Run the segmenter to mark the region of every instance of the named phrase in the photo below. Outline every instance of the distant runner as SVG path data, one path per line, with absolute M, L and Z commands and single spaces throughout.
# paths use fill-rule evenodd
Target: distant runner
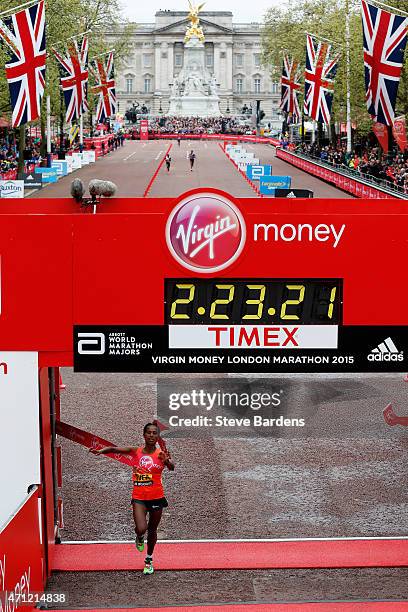
M 164 493 L 162 482 L 162 471 L 166 467 L 173 472 L 174 464 L 171 460 L 170 455 L 156 446 L 159 440 L 159 428 L 151 422 L 144 426 L 143 433 L 145 443 L 144 447 L 125 447 L 121 448 L 110 446 L 99 450 L 92 448 L 88 451 L 97 455 L 111 453 L 130 454 L 133 458 L 133 472 L 132 479 L 133 483 L 132 502 L 136 536 L 136 546 L 138 551 L 143 552 L 145 544 L 144 536 L 147 530 L 147 553 L 143 574 L 153 574 L 153 553 L 157 538 L 157 529 L 162 516 L 162 510 L 168 506 Z M 149 513 L 149 521 L 147 522 L 147 513 Z
M 195 163 L 196 156 L 193 150 L 192 149 L 188 157 L 190 162 L 190 170 L 193 171 L 194 161 Z
M 170 170 L 171 158 L 168 152 L 165 157 L 165 161 L 167 170 L 168 173 Z

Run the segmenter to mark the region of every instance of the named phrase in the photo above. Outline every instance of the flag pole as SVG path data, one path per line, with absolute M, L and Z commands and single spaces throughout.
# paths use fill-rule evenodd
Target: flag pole
M 350 79 L 350 13 L 349 0 L 346 0 L 345 30 L 346 38 L 346 82 L 347 86 L 346 103 L 346 112 L 347 116 L 346 119 L 347 141 L 347 152 L 351 154 L 352 148 L 352 142 L 351 119 L 351 102 Z
M 99 55 L 94 56 L 91 58 L 89 58 L 89 61 L 91 61 L 100 57 L 102 57 L 108 55 L 110 53 L 115 52 L 115 49 L 111 49 L 103 53 L 97 54 Z
M 52 162 L 51 159 L 51 108 L 50 95 L 47 93 L 46 100 L 46 143 L 47 163 L 47 167 L 51 167 Z
M 12 7 L 0 13 L 0 17 L 5 16 L 12 15 L 17 11 L 21 9 L 26 8 L 39 2 L 39 0 L 31 0 L 27 2 L 22 4 L 15 7 Z
M 408 12 L 406 12 L 399 8 L 395 7 L 393 7 L 377 0 L 370 0 L 372 1 L 374 5 L 378 5 L 387 9 L 388 9 L 393 12 L 397 12 L 401 14 L 402 16 L 407 17 L 408 17 Z
M 79 133 L 80 149 L 81 154 L 83 150 L 83 114 L 81 113 L 80 118 Z
M 53 44 L 53 48 L 56 48 L 58 45 L 67 44 L 68 41 L 77 39 L 86 35 L 91 32 L 91 30 L 87 30 L 79 34 L 77 34 L 63 40 L 57 42 Z

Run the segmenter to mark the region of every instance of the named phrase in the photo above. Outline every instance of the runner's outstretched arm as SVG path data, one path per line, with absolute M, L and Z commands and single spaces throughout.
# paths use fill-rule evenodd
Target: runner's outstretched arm
M 101 454 L 115 453 L 118 454 L 126 454 L 131 452 L 135 449 L 132 447 L 122 447 L 108 446 L 101 449 L 91 448 L 89 450 L 90 453 L 98 455 Z

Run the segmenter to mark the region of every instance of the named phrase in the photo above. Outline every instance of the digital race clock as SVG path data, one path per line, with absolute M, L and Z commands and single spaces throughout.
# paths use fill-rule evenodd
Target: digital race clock
M 257 278 L 175 279 L 165 279 L 165 323 L 170 325 L 211 324 L 249 325 L 258 324 L 318 324 L 337 325 L 342 322 L 342 281 L 338 279 L 279 279 Z

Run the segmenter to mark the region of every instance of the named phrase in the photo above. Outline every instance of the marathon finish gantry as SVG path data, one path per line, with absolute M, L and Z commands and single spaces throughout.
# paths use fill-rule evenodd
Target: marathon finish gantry
M 62 504 L 57 496 L 62 473 L 56 434 L 60 407 L 59 368 L 67 365 L 84 372 L 406 372 L 408 345 L 408 290 L 403 271 L 407 252 L 408 214 L 404 202 L 393 200 L 284 200 L 238 199 L 209 188 L 190 192 L 177 199 L 116 199 L 99 205 L 95 214 L 69 199 L 2 201 L 0 213 L 0 387 L 5 413 L 1 461 L 9 473 L 0 522 L 1 591 L 10 593 L 28 589 L 41 592 L 54 566 Z M 406 556 L 407 540 L 397 541 L 399 555 Z

